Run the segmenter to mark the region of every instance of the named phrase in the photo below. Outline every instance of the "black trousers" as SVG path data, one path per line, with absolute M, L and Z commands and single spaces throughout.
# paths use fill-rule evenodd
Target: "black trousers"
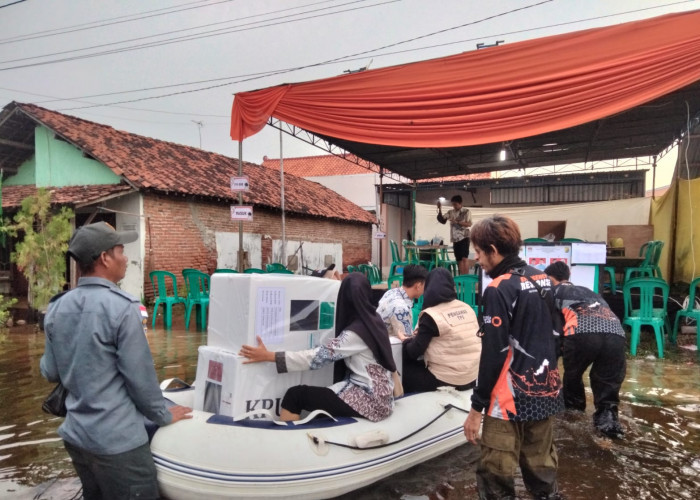
M 282 408 L 295 414 L 299 414 L 303 411 L 323 410 L 335 417 L 361 417 L 361 415 L 336 395 L 330 388 L 300 385 L 288 389 L 283 398 L 281 405 Z
M 466 390 L 474 387 L 476 381 L 460 386 L 454 386 L 438 379 L 434 375 L 425 365 L 424 360 L 412 360 L 405 356 L 403 357 L 403 367 L 402 382 L 405 393 L 418 393 L 435 391 L 438 387 L 445 386 L 451 386 L 455 387 L 459 390 Z
M 71 459 L 82 484 L 84 500 L 113 500 L 156 499 L 160 498 L 156 475 L 156 469 L 148 443 L 129 451 L 114 455 L 98 455 L 72 445 L 64 440 L 64 445 Z
M 592 333 L 584 333 L 563 337 L 563 362 L 564 366 L 563 391 L 565 405 L 567 409 L 585 410 L 586 402 L 584 387 L 582 377 L 587 368 L 591 365 L 590 376 L 590 383 L 594 398 L 594 404 L 597 412 L 612 408 L 616 415 L 619 402 L 619 392 L 626 373 L 625 338 L 614 334 Z

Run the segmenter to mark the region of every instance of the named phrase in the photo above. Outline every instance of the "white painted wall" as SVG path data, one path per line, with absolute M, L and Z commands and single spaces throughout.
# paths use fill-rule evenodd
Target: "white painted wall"
M 140 234 L 137 241 L 125 245 L 124 252 L 128 259 L 128 264 L 125 277 L 120 283 L 120 288 L 141 300 L 144 294 L 144 280 L 145 248 L 146 220 L 143 216 L 143 196 L 139 193 L 133 193 L 106 201 L 100 205 L 116 212 L 116 230 L 121 231 L 136 231 Z
M 537 237 L 538 221 L 567 220 L 566 237 L 574 237 L 594 242 L 607 240 L 607 225 L 642 225 L 649 224 L 651 198 L 633 198 L 633 199 L 585 203 L 509 208 L 504 206 L 488 208 L 471 208 L 473 222 L 495 214 L 511 217 L 519 225 L 522 238 Z M 436 221 L 437 208 L 433 205 L 416 204 L 416 232 L 418 236 L 428 239 L 436 235 L 442 236 L 445 241 L 449 241 L 449 223 L 443 226 Z
M 379 176 L 371 173 L 369 174 L 358 174 L 338 176 L 304 177 L 305 179 L 316 182 L 336 192 L 347 199 L 366 210 L 376 211 L 377 207 L 376 189 L 375 187 L 379 182 Z
M 215 232 L 217 255 L 217 268 L 224 268 L 237 269 L 237 265 L 239 244 L 239 236 L 238 232 Z M 262 260 L 261 235 L 257 234 L 243 232 L 243 250 L 248 252 L 248 259 L 250 263 L 250 267 L 261 268 Z
M 343 261 L 342 242 L 304 242 L 303 247 L 303 266 L 312 269 L 318 269 L 325 268 L 325 256 L 330 254 L 332 262 L 336 264 L 336 268 L 340 273 Z M 282 240 L 272 240 L 272 256 L 273 262 L 281 262 L 282 244 Z M 289 257 L 293 255 L 298 248 L 300 243 L 299 241 L 287 240 L 286 245 L 286 256 Z M 300 262 L 299 269 L 295 272 L 298 274 L 304 274 L 302 266 L 301 252 L 296 252 Z

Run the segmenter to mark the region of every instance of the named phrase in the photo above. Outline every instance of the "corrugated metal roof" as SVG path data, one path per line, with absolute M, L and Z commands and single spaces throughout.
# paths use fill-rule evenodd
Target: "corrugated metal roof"
M 503 180 L 491 187 L 491 205 L 508 204 L 553 204 L 618 200 L 645 196 L 645 182 L 646 170 L 599 174 L 569 175 L 535 177 Z

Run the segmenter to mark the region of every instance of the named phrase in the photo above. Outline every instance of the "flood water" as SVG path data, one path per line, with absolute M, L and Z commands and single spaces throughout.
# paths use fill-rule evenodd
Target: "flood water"
M 645 353 L 628 361 L 628 373 L 622 391 L 621 420 L 627 433 L 623 440 L 614 441 L 593 435 L 591 422 L 592 402 L 585 414 L 562 414 L 558 420 L 556 439 L 560 459 L 559 478 L 560 488 L 567 499 L 700 499 L 700 368 L 696 353 L 671 348 L 668 360 L 657 360 Z M 64 499 L 79 498 L 79 483 L 56 430 L 62 421 L 41 412 L 41 403 L 52 387 L 39 374 L 39 362 L 44 346 L 44 334 L 28 327 L 23 331 L 13 331 L 0 339 L 0 498 L 25 499 Z M 475 469 L 479 451 L 473 446 L 466 445 L 442 456 L 346 496 L 347 499 L 447 499 L 476 498 Z M 206 334 L 176 329 L 170 332 L 149 329 L 148 335 L 159 379 L 175 377 L 191 382 L 195 377 L 198 345 L 206 343 Z M 522 481 L 518 481 L 519 493 L 527 499 Z

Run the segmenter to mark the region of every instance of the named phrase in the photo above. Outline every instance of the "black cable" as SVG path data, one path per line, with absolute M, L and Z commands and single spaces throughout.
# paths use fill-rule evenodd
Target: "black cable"
M 79 99 L 111 95 L 115 95 L 198 84 L 244 77 L 243 79 L 219 85 L 209 86 L 182 92 L 177 92 L 131 100 L 100 104 L 90 103 L 90 106 L 80 107 L 61 108 L 56 111 L 85 109 L 94 107 L 111 106 L 118 108 L 171 114 L 194 115 L 198 113 L 177 113 L 151 109 L 121 107 L 117 104 L 122 104 L 162 98 L 177 95 L 181 93 L 189 93 L 203 91 L 235 84 L 320 66 L 365 59 L 362 57 L 356 57 L 352 54 L 317 63 L 284 69 L 197 81 L 166 85 L 154 87 L 72 98 L 54 98 L 53 101 L 79 101 Z M 397 51 L 388 52 L 380 54 L 372 54 L 374 58 L 457 44 L 481 39 L 498 37 L 513 34 L 517 34 L 555 27 L 580 23 L 670 6 L 692 2 L 698 0 L 683 0 L 657 6 L 638 9 L 571 21 L 507 32 L 475 38 Z M 379 48 L 364 52 L 367 53 L 382 49 Z M 210 115 L 218 117 L 223 117 L 223 115 Z M 393 46 L 406 42 L 399 42 Z
M 545 0 L 540 2 L 519 8 L 500 13 L 454 27 L 423 35 L 377 48 L 309 65 L 286 69 L 275 72 L 271 72 L 262 76 L 258 76 L 196 89 L 176 92 L 162 95 L 116 102 L 109 104 L 97 104 L 89 106 L 67 108 L 63 108 L 58 111 L 69 110 L 84 109 L 116 104 L 121 104 L 172 96 L 182 94 L 197 92 L 226 86 L 275 75 L 282 74 L 341 61 L 346 62 L 348 58 L 370 53 L 385 48 L 411 42 L 416 40 L 467 26 L 476 24 L 522 10 L 531 8 L 554 0 Z
M 17 0 L 13 2 L 8 4 L 2 5 L 1 4 L 0 8 L 3 8 L 11 6 L 25 1 L 27 0 Z
M 165 12 L 159 14 L 147 15 L 130 19 L 124 19 L 129 17 L 138 16 L 142 14 L 149 14 L 166 10 L 175 9 L 186 5 L 201 4 L 210 0 L 199 0 L 194 2 L 132 14 L 125 15 L 107 19 L 99 20 L 67 27 L 51 29 L 24 35 L 20 35 L 4 39 L 0 39 L 0 45 L 10 43 L 14 43 L 22 41 L 54 36 L 106 26 L 134 21 L 154 17 L 215 5 L 221 3 L 228 2 L 234 0 L 222 0 L 214 3 Z M 104 23 L 93 26 L 96 23 Z
M 468 414 L 468 411 L 448 403 L 442 412 L 423 426 L 395 441 L 378 445 L 366 447 L 361 447 L 330 441 L 323 441 L 324 444 L 339 446 L 340 447 L 355 450 L 371 450 L 383 448 L 397 444 L 415 435 L 428 427 L 442 417 L 449 411 L 452 409 L 458 410 Z M 312 439 L 315 444 L 320 444 L 321 440 L 314 436 Z
M 313 16 L 258 26 L 253 25 L 336 8 L 352 4 L 366 2 L 370 0 L 352 0 L 340 5 L 316 9 L 294 14 L 290 14 L 260 21 L 255 21 L 228 28 L 220 28 L 199 33 L 186 35 L 110 50 L 81 55 L 74 58 L 78 59 L 89 58 L 128 51 L 161 46 L 184 41 L 196 40 L 201 38 L 205 38 L 283 24 L 287 22 L 294 22 L 323 16 Z M 189 28 L 185 28 L 113 42 L 105 43 L 81 48 L 62 51 L 1 61 L 0 64 L 4 64 L 73 53 L 83 51 L 154 38 L 237 21 L 241 19 L 227 20 Z M 74 59 L 70 58 L 66 58 L 36 63 L 36 65 L 50 64 Z M 390 0 L 361 8 L 368 8 L 388 3 L 392 3 L 401 0 Z M 325 14 L 330 15 L 359 9 L 348 9 Z M 12 69 L 26 67 L 32 65 L 26 65 L 2 69 Z

